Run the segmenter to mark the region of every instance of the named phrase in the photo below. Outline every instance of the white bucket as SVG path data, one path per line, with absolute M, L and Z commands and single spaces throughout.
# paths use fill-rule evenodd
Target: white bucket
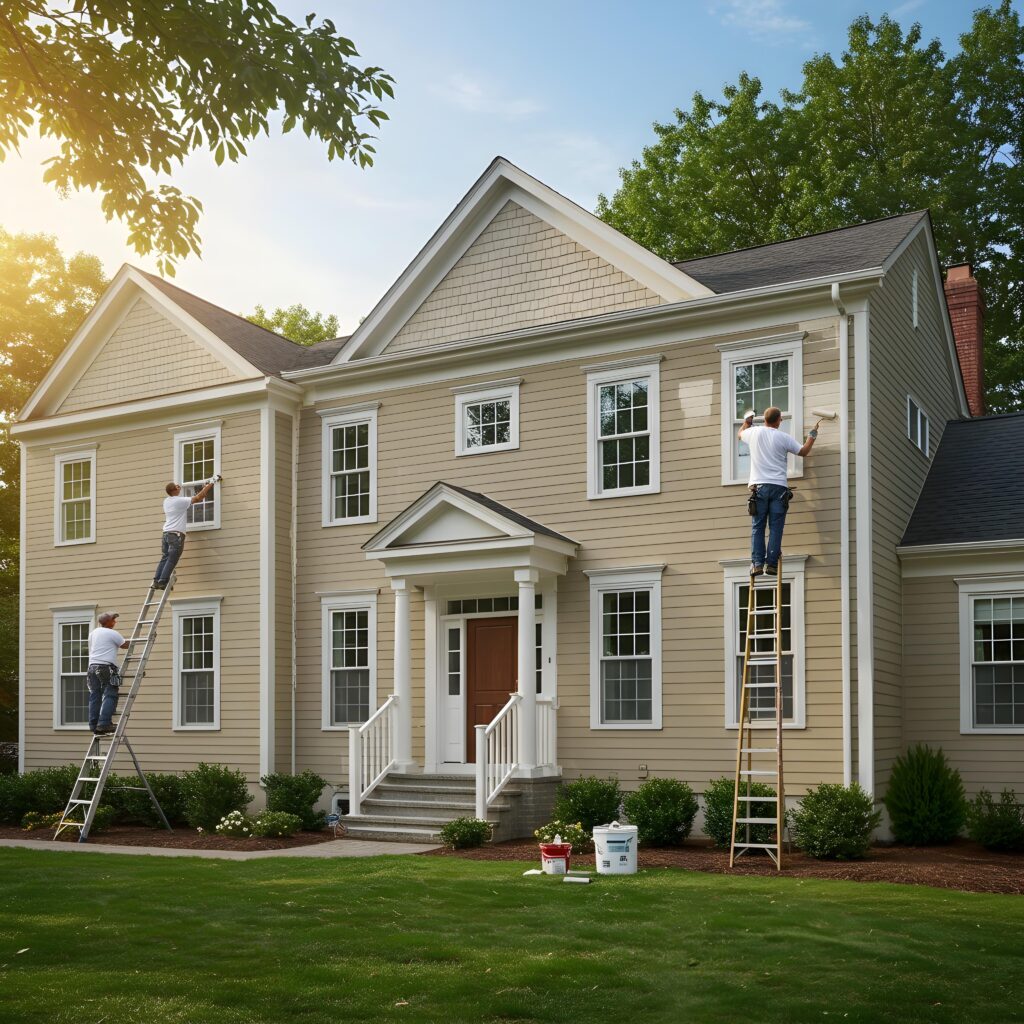
M 607 825 L 593 827 L 593 834 L 597 874 L 605 875 L 616 874 L 634 874 L 637 870 L 637 827 L 630 825 L 620 825 L 616 820 Z

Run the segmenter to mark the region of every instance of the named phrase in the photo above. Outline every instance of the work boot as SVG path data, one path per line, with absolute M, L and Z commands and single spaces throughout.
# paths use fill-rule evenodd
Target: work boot
M 778 576 L 778 565 L 769 564 L 765 566 L 765 573 L 770 576 Z
M 104 725 L 98 725 L 95 731 L 95 735 L 105 735 L 114 733 L 116 730 L 116 726 L 112 723 Z
M 752 577 L 755 577 L 764 574 L 764 567 L 756 564 L 751 564 L 749 575 Z

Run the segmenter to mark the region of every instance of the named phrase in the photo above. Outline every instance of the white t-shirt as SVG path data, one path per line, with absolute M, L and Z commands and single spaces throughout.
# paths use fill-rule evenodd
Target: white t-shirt
M 186 532 L 188 510 L 192 502 L 191 497 L 183 496 L 169 496 L 162 502 L 165 515 L 164 532 Z
M 89 634 L 89 663 L 117 664 L 119 647 L 125 643 L 125 639 L 115 630 L 100 625 Z
M 757 426 L 741 431 L 740 438 L 750 447 L 750 469 L 749 484 L 775 484 L 787 487 L 787 453 L 797 454 L 802 445 L 780 428 Z

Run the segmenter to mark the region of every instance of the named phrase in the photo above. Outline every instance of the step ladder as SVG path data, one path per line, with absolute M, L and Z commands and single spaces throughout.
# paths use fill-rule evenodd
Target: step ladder
M 782 866 L 782 847 L 785 822 L 783 772 L 783 739 L 782 646 L 783 568 L 780 556 L 777 576 L 763 575 L 749 578 L 746 635 L 741 683 L 735 784 L 730 851 L 730 868 L 738 857 L 750 850 L 764 850 L 780 871 Z M 772 817 L 755 816 L 754 810 L 766 804 L 774 805 L 774 840 L 757 843 L 755 830 L 773 826 Z M 765 706 L 755 698 L 770 693 L 774 698 L 774 720 L 759 716 Z M 775 796 L 757 796 L 751 792 L 758 781 L 774 786 Z M 771 602 L 758 602 L 757 595 L 766 592 L 772 595 Z M 771 742 L 772 732 L 764 727 L 766 723 L 774 724 L 774 746 Z
M 123 696 L 114 733 L 93 736 L 69 800 L 54 835 L 54 840 L 66 829 L 79 829 L 78 843 L 87 840 L 106 783 L 114 761 L 122 745 L 130 756 L 143 786 L 124 787 L 130 790 L 147 792 L 164 826 L 171 831 L 170 825 L 152 790 L 126 734 L 126 728 L 157 634 L 157 628 L 176 578 L 173 573 L 165 589 L 159 590 L 151 585 L 138 617 L 119 668 L 122 688 L 128 683 L 127 693 Z

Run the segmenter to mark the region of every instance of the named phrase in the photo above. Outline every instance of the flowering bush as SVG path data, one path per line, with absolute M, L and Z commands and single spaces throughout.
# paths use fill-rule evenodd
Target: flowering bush
M 252 825 L 252 834 L 259 837 L 287 837 L 293 835 L 303 827 L 303 819 L 297 815 L 281 811 L 265 810 L 257 816 Z
M 216 826 L 216 832 L 221 835 L 240 837 L 252 837 L 254 821 L 237 809 L 224 816 Z
M 535 830 L 534 834 L 540 843 L 553 843 L 556 836 L 560 836 L 562 841 L 571 844 L 573 851 L 577 853 L 590 852 L 593 848 L 593 841 L 592 834 L 587 832 L 579 822 L 575 823 L 557 821 L 553 821 Z
M 267 810 L 298 815 L 303 829 L 315 831 L 324 828 L 325 813 L 315 808 L 327 783 L 327 779 L 309 770 L 295 775 L 275 773 L 264 776 L 261 781 L 266 788 L 267 800 Z
M 491 838 L 492 825 L 485 820 L 468 817 L 460 817 L 446 823 L 439 831 L 439 836 L 443 844 L 455 849 L 479 846 Z
M 185 772 L 181 777 L 181 790 L 184 815 L 189 825 L 203 828 L 208 831 L 213 830 L 223 817 L 234 811 L 244 812 L 252 799 L 243 773 L 222 765 L 201 763 L 192 770 Z
M 50 814 L 46 814 L 36 811 L 29 811 L 23 817 L 21 823 L 21 828 L 28 831 L 51 828 L 56 828 L 63 816 L 63 812 L 58 812 Z

